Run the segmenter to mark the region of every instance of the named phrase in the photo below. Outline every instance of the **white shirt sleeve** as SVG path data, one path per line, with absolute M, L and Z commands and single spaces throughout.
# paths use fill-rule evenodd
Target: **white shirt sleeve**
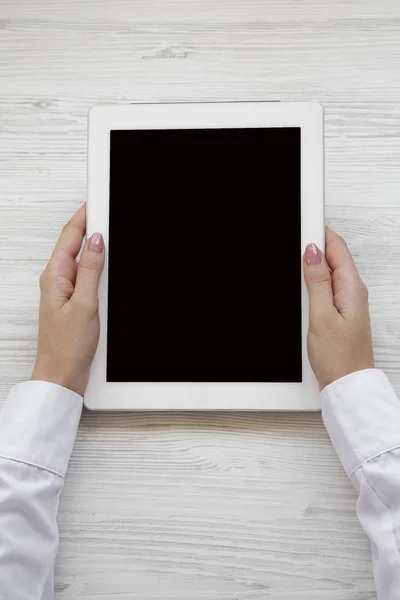
M 56 520 L 60 494 L 76 435 L 82 408 L 82 398 L 77 394 L 60 386 L 45 382 L 32 381 L 19 384 L 12 389 L 0 414 L 0 600 L 52 600 L 54 592 L 53 570 L 58 547 L 58 531 Z
M 0 600 L 53 600 L 53 568 L 58 547 L 57 510 L 64 477 L 75 439 L 82 407 L 82 397 L 57 385 L 43 382 L 25 382 L 12 389 L 0 415 Z M 371 540 L 374 573 L 379 600 L 400 600 L 400 403 L 386 376 L 380 371 L 373 369 L 352 374 L 328 386 L 322 393 L 322 414 L 328 433 L 347 473 L 359 493 L 357 512 L 362 526 Z
M 378 600 L 400 600 L 400 403 L 389 381 L 383 372 L 376 369 L 370 369 L 354 373 L 335 382 L 324 389 L 322 393 L 322 414 L 325 425 L 345 470 L 358 493 L 357 512 L 361 525 L 371 541 L 373 568 Z

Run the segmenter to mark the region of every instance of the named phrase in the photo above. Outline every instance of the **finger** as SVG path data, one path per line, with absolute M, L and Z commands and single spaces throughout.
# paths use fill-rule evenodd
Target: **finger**
M 344 239 L 339 235 L 328 227 L 326 227 L 326 259 L 332 271 L 340 270 L 342 276 L 354 278 L 355 276 L 359 277 L 358 271 L 355 264 L 349 249 Z
M 77 274 L 74 292 L 71 299 L 72 302 L 76 302 L 85 307 L 92 312 L 96 312 L 98 307 L 98 286 L 100 277 L 103 269 L 105 257 L 103 236 L 99 233 L 94 233 L 87 242 L 81 256 L 77 269 Z
M 354 316 L 359 310 L 360 306 L 367 306 L 367 290 L 360 276 L 349 249 L 344 239 L 327 227 L 326 232 L 326 254 L 328 262 L 332 270 L 332 287 L 334 295 L 334 303 L 339 313 L 346 318 L 347 315 Z
M 314 244 L 309 244 L 306 248 L 304 256 L 304 275 L 309 294 L 310 304 L 310 322 L 320 317 L 330 315 L 335 309 L 333 301 L 332 280 L 329 267 L 321 250 Z
M 85 233 L 86 223 L 86 208 L 84 204 L 64 226 L 54 249 L 47 268 L 52 272 L 56 272 L 63 277 L 70 281 L 73 286 L 76 275 L 76 258 L 81 248 Z

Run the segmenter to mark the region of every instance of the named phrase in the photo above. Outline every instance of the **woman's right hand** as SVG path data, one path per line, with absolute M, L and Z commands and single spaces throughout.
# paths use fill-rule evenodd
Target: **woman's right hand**
M 308 352 L 311 365 L 321 390 L 334 381 L 353 372 L 374 367 L 367 288 L 361 279 L 349 250 L 344 239 L 327 227 L 325 255 L 313 243 L 307 246 L 304 256 L 304 272 L 310 299 L 310 312 L 308 342 Z

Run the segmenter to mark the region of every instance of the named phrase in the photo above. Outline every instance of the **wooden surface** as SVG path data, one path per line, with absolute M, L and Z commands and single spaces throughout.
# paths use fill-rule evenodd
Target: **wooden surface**
M 377 362 L 400 390 L 400 2 L 394 0 L 73 0 L 0 0 L 0 395 L 3 400 L 12 384 L 29 377 L 35 352 L 38 298 L 37 278 L 45 265 L 62 224 L 86 198 L 86 112 L 96 102 L 126 103 L 131 101 L 317 99 L 326 107 L 326 221 L 346 236 L 369 288 Z M 84 413 L 59 512 L 61 546 L 56 568 L 56 600 L 160 600 L 254 600 L 258 599 L 369 600 L 375 598 L 368 545 L 355 517 L 355 496 L 342 471 L 318 415 L 224 414 L 176 414 L 104 415 Z

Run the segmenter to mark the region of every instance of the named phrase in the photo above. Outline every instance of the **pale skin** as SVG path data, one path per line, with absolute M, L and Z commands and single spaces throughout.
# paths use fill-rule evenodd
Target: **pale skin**
M 47 381 L 61 385 L 83 396 L 88 382 L 90 368 L 98 342 L 100 329 L 98 309 L 98 285 L 105 257 L 103 236 L 96 233 L 86 242 L 79 263 L 76 259 L 84 240 L 86 224 L 86 207 L 82 206 L 64 227 L 55 247 L 49 262 L 40 279 L 41 295 L 39 317 L 38 351 L 31 380 Z
M 40 279 L 41 295 L 39 321 L 38 349 L 32 379 L 57 383 L 83 396 L 87 385 L 90 368 L 99 339 L 98 284 L 104 264 L 104 242 L 100 233 L 94 233 L 85 243 L 80 260 L 76 260 L 84 240 L 86 224 L 86 210 L 84 205 L 64 227 L 48 264 Z M 310 362 L 321 389 L 338 379 L 353 372 L 374 367 L 367 289 L 360 277 L 350 252 L 344 240 L 330 229 L 326 227 L 326 240 L 325 255 L 314 243 L 307 246 L 304 257 L 304 274 L 310 298 L 310 321 L 308 337 L 308 351 Z

